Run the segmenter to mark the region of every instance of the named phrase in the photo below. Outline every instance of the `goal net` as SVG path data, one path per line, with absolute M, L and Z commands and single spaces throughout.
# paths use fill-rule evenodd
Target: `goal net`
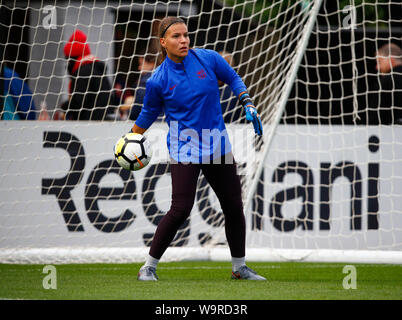
M 162 115 L 145 134 L 153 146 L 154 154 L 150 164 L 140 171 L 130 172 L 119 167 L 113 157 L 113 147 L 118 138 L 130 129 L 141 109 L 146 77 L 160 62 L 157 32 L 160 20 L 168 15 L 181 17 L 186 21 L 192 47 L 211 49 L 220 53 L 243 79 L 262 118 L 264 133 L 262 138 L 256 137 L 251 123 L 247 123 L 243 110 L 227 85 L 220 85 L 222 111 L 241 178 L 247 229 L 247 260 L 281 261 L 285 260 L 402 263 L 402 102 L 402 38 L 400 2 L 390 0 L 358 0 L 172 1 L 32 1 L 24 2 L 1 0 L 0 102 L 2 119 L 0 127 L 0 262 L 25 263 L 112 262 L 139 262 L 144 260 L 159 222 L 169 209 L 171 194 L 169 158 L 166 145 L 167 123 Z M 190 259 L 226 260 L 230 258 L 224 231 L 224 219 L 216 196 L 201 173 L 192 211 L 163 257 L 164 261 Z M 79 48 L 87 54 L 79 68 L 92 66 L 82 82 L 69 75 L 76 66 L 64 58 L 70 38 L 78 29 L 86 35 Z M 94 105 L 103 112 L 98 119 L 76 121 L 76 114 L 65 112 L 69 108 L 90 111 Z M 109 85 L 95 90 L 91 82 L 97 80 Z M 95 62 L 104 67 L 98 74 Z M 106 98 L 102 106 L 96 103 Z

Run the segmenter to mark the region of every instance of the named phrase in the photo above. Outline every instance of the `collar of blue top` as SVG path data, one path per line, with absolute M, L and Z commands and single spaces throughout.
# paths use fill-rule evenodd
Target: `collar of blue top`
M 171 68 L 182 70 L 185 66 L 188 59 L 188 57 L 191 53 L 189 52 L 192 50 L 189 50 L 188 54 L 183 60 L 181 63 L 177 63 L 172 60 L 171 60 L 167 55 L 165 59 L 169 66 L 173 67 Z

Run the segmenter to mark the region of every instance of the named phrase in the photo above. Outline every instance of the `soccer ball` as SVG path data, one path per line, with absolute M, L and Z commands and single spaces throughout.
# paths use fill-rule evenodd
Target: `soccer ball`
M 136 133 L 127 133 L 119 139 L 116 143 L 114 147 L 114 154 L 117 161 L 120 166 L 127 170 L 134 171 L 139 170 L 147 166 L 151 160 L 152 154 L 152 150 L 148 141 L 143 135 Z

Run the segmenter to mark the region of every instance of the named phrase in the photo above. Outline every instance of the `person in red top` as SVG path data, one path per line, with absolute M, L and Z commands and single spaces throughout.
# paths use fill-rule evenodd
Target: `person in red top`
M 111 119 L 115 111 L 116 102 L 112 94 L 112 87 L 106 75 L 107 71 L 106 65 L 98 58 L 92 55 L 86 34 L 80 30 L 76 30 L 71 36 L 64 48 L 64 56 L 68 61 L 67 68 L 71 78 L 69 85 L 69 99 L 61 106 L 65 113 L 65 118 L 69 120 L 104 120 Z

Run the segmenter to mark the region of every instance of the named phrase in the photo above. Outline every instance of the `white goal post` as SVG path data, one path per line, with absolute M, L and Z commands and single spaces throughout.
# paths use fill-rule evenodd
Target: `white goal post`
M 241 178 L 247 229 L 247 261 L 293 261 L 402 264 L 402 99 L 402 30 L 398 25 L 402 18 L 399 0 L 353 0 L 331 1 L 322 0 L 130 1 L 0 1 L 0 114 L 4 121 L 0 121 L 0 263 L 112 263 L 143 262 L 157 225 L 170 206 L 170 168 L 166 144 L 167 124 L 161 116 L 146 133 L 155 153 L 149 166 L 140 171 L 129 172 L 119 168 L 113 157 L 113 147 L 118 138 L 131 128 L 143 94 L 143 60 L 158 62 L 157 33 L 159 21 L 167 15 L 181 16 L 187 23 L 192 47 L 212 49 L 222 54 L 243 79 L 262 118 L 264 137 L 257 138 L 240 105 L 226 85 L 220 86 L 222 110 Z M 72 33 L 77 30 L 84 32 L 90 53 L 106 65 L 105 77 L 111 86 L 109 100 L 110 113 L 96 121 L 64 119 L 64 107 L 71 97 L 71 84 L 64 49 Z M 224 219 L 217 199 L 201 173 L 191 216 L 181 227 L 162 260 L 229 260 L 230 256 L 224 233 Z M 84 95 L 99 94 L 88 89 Z M 5 121 L 17 115 L 20 120 Z M 11 105 L 19 112 L 8 111 Z

